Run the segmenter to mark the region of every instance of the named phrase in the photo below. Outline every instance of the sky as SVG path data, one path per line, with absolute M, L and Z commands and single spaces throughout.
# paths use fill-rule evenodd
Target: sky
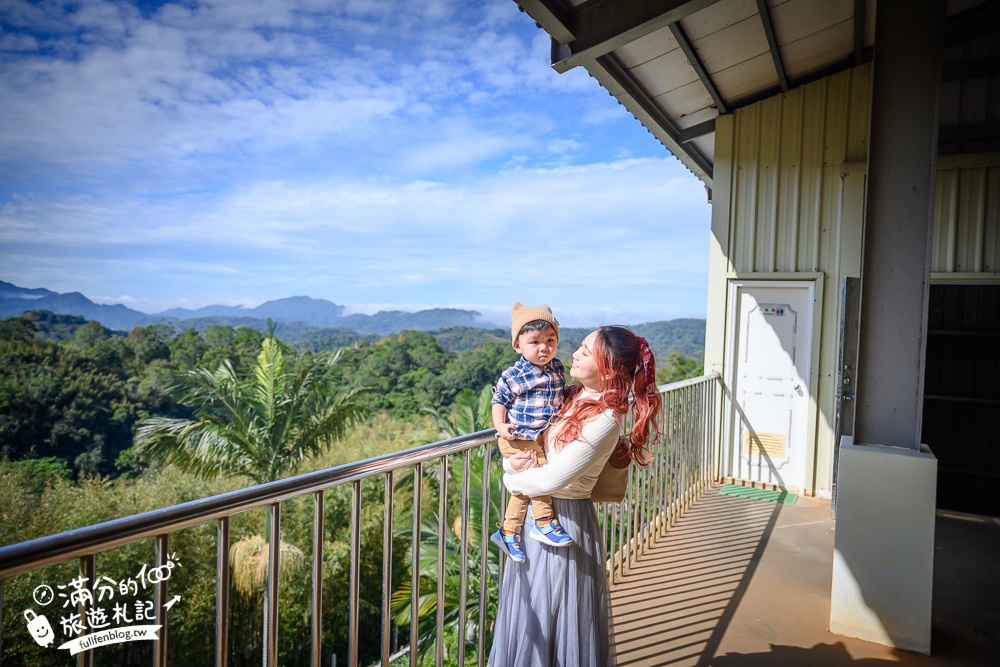
M 268 300 L 304 295 L 348 306 L 350 313 L 449 307 L 472 309 L 503 323 L 513 303 L 549 304 L 563 325 L 633 324 L 682 317 L 705 317 L 710 208 L 703 185 L 581 67 L 559 75 L 549 65 L 549 37 L 511 0 L 237 0 L 157 2 L 0 0 L 0 279 L 23 287 L 82 293 L 98 303 L 119 303 L 147 313 L 217 304 L 254 306 Z

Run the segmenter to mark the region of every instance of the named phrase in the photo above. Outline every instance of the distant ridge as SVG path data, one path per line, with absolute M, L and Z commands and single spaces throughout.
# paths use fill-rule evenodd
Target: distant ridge
M 28 289 L 0 280 L 0 317 L 17 317 L 30 310 L 42 310 L 99 321 L 108 328 L 127 331 L 135 327 L 161 323 L 182 328 L 189 326 L 201 329 L 216 324 L 230 324 L 235 321 L 254 328 L 264 328 L 267 318 L 285 325 L 302 325 L 325 328 L 347 328 L 362 334 L 386 335 L 406 329 L 427 331 L 459 326 L 494 328 L 495 324 L 484 320 L 479 312 L 469 310 L 438 308 L 414 312 L 383 311 L 370 315 L 358 314 L 344 315 L 345 307 L 323 299 L 300 296 L 272 300 L 253 308 L 216 305 L 192 310 L 177 308 L 151 315 L 120 305 L 105 305 L 95 303 L 80 293 L 60 294 L 44 288 Z
M 152 316 L 120 305 L 96 304 L 80 293 L 60 294 L 43 288 L 27 289 L 0 280 L 0 318 L 21 316 L 29 311 L 43 311 L 95 320 L 111 330 L 128 331 L 137 326 L 167 324 L 179 332 L 189 327 L 200 331 L 215 325 L 235 327 L 245 326 L 263 332 L 268 330 L 267 319 L 277 322 L 276 334 L 286 343 L 314 350 L 351 344 L 361 339 L 391 335 L 407 329 L 432 333 L 446 350 L 454 351 L 474 349 L 488 342 L 509 345 L 509 330 L 485 319 L 476 311 L 445 308 L 435 308 L 415 312 L 381 311 L 371 315 L 358 314 L 344 315 L 345 307 L 323 299 L 298 296 L 269 301 L 254 308 L 218 305 L 195 309 L 174 308 Z M 703 360 L 705 319 L 682 318 L 634 325 L 632 329 L 647 338 L 659 361 L 663 361 L 670 351 L 699 360 Z M 592 329 L 561 327 L 560 354 L 568 357 Z

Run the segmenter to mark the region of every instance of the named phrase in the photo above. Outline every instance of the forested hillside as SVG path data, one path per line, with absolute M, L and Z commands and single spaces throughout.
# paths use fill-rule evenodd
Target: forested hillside
M 127 335 L 81 318 L 34 310 L 23 317 L 0 319 L 0 457 L 11 461 L 47 459 L 73 476 L 134 474 L 142 469 L 131 450 L 135 424 L 152 415 L 184 416 L 191 410 L 171 397 L 169 389 L 179 373 L 197 368 L 214 370 L 227 359 L 237 372 L 247 370 L 255 361 L 265 334 L 246 326 L 211 325 L 200 331 L 190 327 L 179 332 L 164 324 L 133 328 Z M 360 400 L 371 414 L 385 413 L 394 419 L 415 419 L 426 409 L 447 409 L 462 389 L 477 391 L 495 381 L 502 370 L 517 359 L 507 331 L 454 327 L 431 332 L 407 331 L 390 337 L 363 336 L 342 328 L 308 331 L 284 330 L 277 324 L 274 335 L 289 346 L 292 363 L 307 363 L 311 356 L 343 347 L 337 380 L 346 389 L 369 388 Z M 678 320 L 634 327 L 640 333 L 647 336 L 659 359 L 660 381 L 671 381 L 700 371 L 702 320 Z M 590 329 L 564 328 L 558 355 L 570 366 L 572 353 Z

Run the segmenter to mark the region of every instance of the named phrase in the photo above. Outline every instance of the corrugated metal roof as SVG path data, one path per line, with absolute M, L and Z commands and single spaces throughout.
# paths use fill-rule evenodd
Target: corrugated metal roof
M 515 0 L 553 38 L 552 66 L 560 72 L 582 65 L 711 189 L 714 166 L 714 120 L 717 116 L 870 60 L 875 42 L 875 0 Z M 1000 150 L 1000 5 L 996 0 L 949 0 L 942 91 L 940 153 Z

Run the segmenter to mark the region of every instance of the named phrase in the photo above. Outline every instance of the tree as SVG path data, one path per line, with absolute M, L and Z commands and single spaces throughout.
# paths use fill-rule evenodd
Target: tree
M 169 325 L 155 324 L 145 327 L 137 326 L 129 332 L 128 339 L 137 359 L 147 365 L 155 359 L 170 359 L 170 351 L 167 343 L 175 331 Z
M 182 370 L 187 370 L 198 366 L 207 349 L 207 345 L 197 330 L 189 327 L 168 342 L 168 346 L 170 350 L 170 359 L 175 366 Z
M 366 414 L 357 401 L 359 389 L 345 391 L 335 386 L 332 377 L 340 356 L 340 352 L 312 357 L 290 370 L 284 346 L 271 336 L 261 342 L 256 362 L 247 376 L 238 375 L 230 361 L 224 360 L 215 371 L 199 368 L 180 374 L 167 390 L 177 401 L 195 410 L 194 418 L 151 417 L 141 422 L 135 437 L 136 451 L 149 460 L 174 464 L 207 477 L 221 476 L 245 478 L 256 484 L 274 481 L 295 470 L 308 456 L 319 453 L 341 438 L 351 426 Z
M 109 336 L 109 333 L 101 323 L 94 320 L 85 323 L 78 328 L 73 335 L 70 341 L 85 351 L 99 344 Z
M 0 321 L 0 340 L 20 342 L 28 342 L 35 338 L 38 328 L 32 320 L 22 317 L 10 317 Z

